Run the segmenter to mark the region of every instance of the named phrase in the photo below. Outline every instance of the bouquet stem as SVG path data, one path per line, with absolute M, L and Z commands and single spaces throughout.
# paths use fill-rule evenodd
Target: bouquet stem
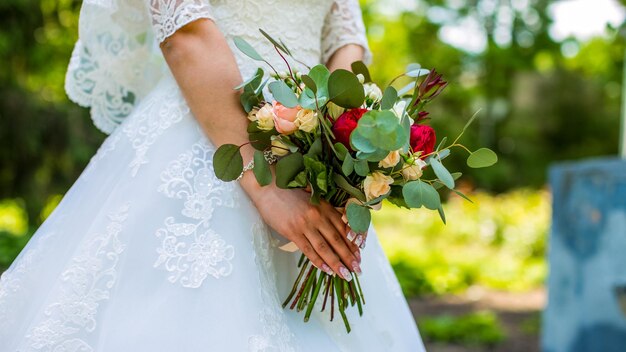
M 290 309 L 300 311 L 306 309 L 304 317 L 305 323 L 309 320 L 317 301 L 322 297 L 321 312 L 325 311 L 330 295 L 330 320 L 334 320 L 335 301 L 337 301 L 337 307 L 342 318 L 345 327 L 348 333 L 351 331 L 350 325 L 347 316 L 345 312 L 347 308 L 357 305 L 359 316 L 363 314 L 364 297 L 356 273 L 354 276 L 354 281 L 349 282 L 335 275 L 329 275 L 315 267 L 303 254 L 299 261 L 300 271 L 295 281 L 291 291 L 287 298 L 283 303 L 283 309 L 288 305 Z M 320 292 L 324 293 L 320 297 Z

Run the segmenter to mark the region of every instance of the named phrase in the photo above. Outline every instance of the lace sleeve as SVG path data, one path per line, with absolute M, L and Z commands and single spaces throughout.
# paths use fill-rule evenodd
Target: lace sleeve
M 372 56 L 368 45 L 360 7 L 357 0 L 335 0 L 329 12 L 326 17 L 322 34 L 322 62 L 326 63 L 338 49 L 348 44 L 357 44 L 361 46 L 365 49 L 364 62 L 368 65 L 371 61 Z
M 156 40 L 160 43 L 170 36 L 183 26 L 200 18 L 213 19 L 210 6 L 207 0 L 147 0 Z

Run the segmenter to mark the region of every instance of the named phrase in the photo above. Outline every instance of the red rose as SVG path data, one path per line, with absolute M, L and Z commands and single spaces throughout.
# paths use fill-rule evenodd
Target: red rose
M 332 127 L 332 131 L 335 137 L 336 141 L 341 143 L 346 146 L 350 150 L 352 150 L 350 144 L 350 136 L 352 132 L 357 126 L 359 119 L 369 110 L 361 108 L 354 108 L 346 111 L 339 116 L 334 123 Z
M 421 125 L 417 124 L 411 126 L 410 135 L 410 144 L 412 148 L 414 153 L 421 151 L 423 156 L 432 153 L 434 150 L 436 140 L 436 136 L 435 132 L 433 128 L 427 125 Z

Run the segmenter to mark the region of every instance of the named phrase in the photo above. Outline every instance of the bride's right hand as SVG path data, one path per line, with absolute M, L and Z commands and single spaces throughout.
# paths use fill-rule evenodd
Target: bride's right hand
M 279 233 L 294 243 L 311 261 L 314 265 L 330 274 L 335 273 L 347 280 L 353 279 L 350 271 L 360 274 L 360 249 L 346 238 L 350 229 L 342 220 L 342 214 L 326 201 L 317 206 L 310 203 L 310 194 L 301 189 L 280 189 L 273 183 L 264 187 L 259 187 L 250 171 L 242 179 L 242 186 L 249 195 L 266 223 Z

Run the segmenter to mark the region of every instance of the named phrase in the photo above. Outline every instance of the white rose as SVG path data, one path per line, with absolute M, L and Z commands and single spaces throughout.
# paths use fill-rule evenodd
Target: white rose
M 403 177 L 407 181 L 417 180 L 422 176 L 423 172 L 423 168 L 427 165 L 426 162 L 419 158 L 415 158 L 413 164 L 408 164 L 403 167 L 402 172 Z
M 318 127 L 319 123 L 317 116 L 317 113 L 311 110 L 305 109 L 301 109 L 303 110 L 299 110 L 296 116 L 295 125 L 301 130 L 307 132 L 312 132 Z
M 250 121 L 256 121 L 257 119 L 256 114 L 258 113 L 259 109 L 258 107 L 254 107 L 248 114 L 247 116 Z
M 288 154 L 289 153 L 289 149 L 287 145 L 281 140 L 277 138 L 271 141 L 271 151 L 273 155 L 278 156 L 283 156 Z
M 274 129 L 274 117 L 273 108 L 271 104 L 266 104 L 258 110 L 255 114 L 259 129 L 267 131 Z
M 391 187 L 390 185 L 394 182 L 393 178 L 380 172 L 376 171 L 366 177 L 363 184 L 366 197 L 368 201 L 376 198 L 386 194 L 390 191 Z
M 376 84 L 372 83 L 367 83 L 363 85 L 364 87 L 365 96 L 375 102 L 377 102 L 381 100 L 383 94 L 381 90 Z
M 346 109 L 337 105 L 332 102 L 329 102 L 327 105 L 328 113 L 333 119 L 337 119 L 345 110 Z
M 360 73 L 356 75 L 357 78 L 360 83 L 363 84 L 365 79 L 364 75 Z
M 391 151 L 385 158 L 380 161 L 379 162 L 378 166 L 381 167 L 387 168 L 391 168 L 395 166 L 399 163 L 400 159 L 400 154 L 399 150 L 395 151 Z

